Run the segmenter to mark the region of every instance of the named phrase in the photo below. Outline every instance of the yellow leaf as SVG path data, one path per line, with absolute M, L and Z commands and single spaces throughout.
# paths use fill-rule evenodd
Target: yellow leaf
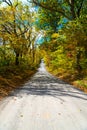
M 53 33 L 51 37 L 54 38 L 58 38 L 60 35 L 57 33 Z

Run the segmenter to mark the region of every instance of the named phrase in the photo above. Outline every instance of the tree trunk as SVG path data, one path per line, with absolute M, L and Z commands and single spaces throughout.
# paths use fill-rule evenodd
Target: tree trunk
M 79 76 L 80 74 L 81 76 L 82 68 L 80 64 L 81 56 L 81 51 L 79 49 L 76 56 L 76 68 L 78 72 Z
M 75 8 L 74 3 L 75 5 L 75 0 L 71 0 L 71 11 L 73 19 L 77 18 L 76 17 L 75 12 Z
M 32 60 L 34 64 L 35 58 L 35 50 L 33 48 L 32 53 Z
M 15 65 L 19 65 L 19 53 L 16 53 Z

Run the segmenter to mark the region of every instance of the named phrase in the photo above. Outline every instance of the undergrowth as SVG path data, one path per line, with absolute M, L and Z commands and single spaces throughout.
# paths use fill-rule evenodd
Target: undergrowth
M 0 67 L 0 99 L 5 96 L 9 95 L 10 92 L 15 89 L 21 86 L 28 80 L 29 80 L 32 75 L 36 72 L 38 66 L 31 66 L 33 67 L 27 66 L 7 66 L 3 67 Z

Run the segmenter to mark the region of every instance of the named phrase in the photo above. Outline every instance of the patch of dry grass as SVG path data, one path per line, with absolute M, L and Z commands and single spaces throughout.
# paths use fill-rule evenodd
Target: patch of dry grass
M 86 93 L 87 93 L 87 80 L 85 78 L 81 79 L 80 79 L 75 75 L 66 74 L 68 75 L 64 76 L 62 74 L 62 78 L 60 77 L 58 77 L 65 81 L 77 88 L 78 88 Z

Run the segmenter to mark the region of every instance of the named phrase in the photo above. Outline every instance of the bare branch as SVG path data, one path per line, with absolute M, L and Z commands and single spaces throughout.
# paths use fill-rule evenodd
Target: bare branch
M 3 2 L 4 2 L 10 6 L 12 6 L 12 2 L 10 0 L 6 1 L 8 0 L 3 0 Z

